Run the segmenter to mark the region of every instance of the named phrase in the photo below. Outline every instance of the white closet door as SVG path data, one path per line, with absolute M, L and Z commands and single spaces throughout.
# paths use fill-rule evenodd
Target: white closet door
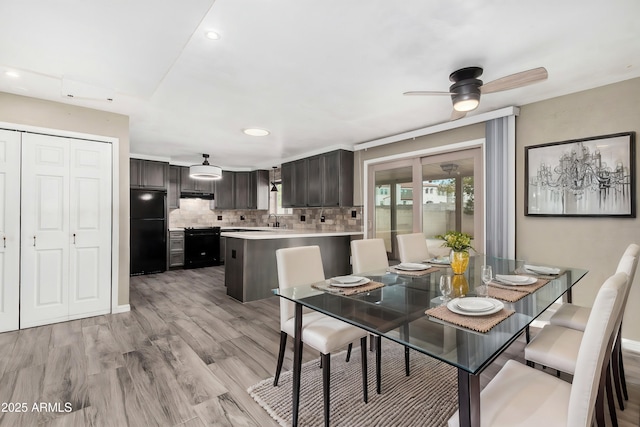
M 15 131 L 0 130 L 0 281 L 0 332 L 17 330 L 19 326 L 19 296 L 20 236 L 19 232 L 20 226 L 20 133 Z
M 82 141 L 75 141 L 71 147 L 70 158 L 70 231 L 72 236 L 70 250 L 69 313 L 71 319 L 110 312 L 111 276 L 111 144 Z
M 20 312 L 21 328 L 34 326 L 67 320 L 69 315 L 69 249 L 71 238 L 69 227 L 69 151 L 72 139 L 25 133 L 22 139 L 22 209 L 21 307 Z

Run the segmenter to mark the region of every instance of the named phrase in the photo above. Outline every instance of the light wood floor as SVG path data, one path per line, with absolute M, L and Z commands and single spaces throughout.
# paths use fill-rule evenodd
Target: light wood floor
M 223 266 L 202 269 L 173 271 L 161 274 L 131 278 L 131 312 L 97 317 L 0 334 L 0 403 L 5 405 L 0 413 L 0 426 L 52 425 L 57 426 L 244 426 L 276 426 L 268 414 L 245 392 L 249 386 L 273 375 L 279 339 L 278 297 L 243 305 L 227 297 L 223 283 Z M 640 426 L 640 355 L 624 353 L 630 396 L 626 410 L 617 412 L 621 426 Z M 481 383 L 485 384 L 508 358 L 522 359 L 523 342 L 517 342 L 483 374 Z M 33 403 L 57 403 L 61 406 L 33 412 Z M 292 352 L 288 350 L 284 369 L 291 369 Z M 318 356 L 305 348 L 304 362 Z M 15 412 L 16 404 L 27 404 L 27 412 Z M 71 412 L 64 412 L 67 401 L 71 406 Z

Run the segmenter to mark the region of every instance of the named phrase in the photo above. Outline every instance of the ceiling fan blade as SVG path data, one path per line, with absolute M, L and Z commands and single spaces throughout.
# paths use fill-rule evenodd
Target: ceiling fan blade
M 544 80 L 548 79 L 548 71 L 543 67 L 537 68 L 517 73 L 494 80 L 481 86 L 481 92 L 484 94 L 508 90 L 528 85 Z
M 403 95 L 412 96 L 418 96 L 429 95 L 427 96 L 434 95 L 444 95 L 448 96 L 452 94 L 450 92 L 434 91 L 407 91 L 409 92 L 404 92 Z
M 468 112 L 458 111 L 454 109 L 452 112 L 450 119 L 450 121 L 452 121 L 460 119 L 465 117 L 467 113 Z

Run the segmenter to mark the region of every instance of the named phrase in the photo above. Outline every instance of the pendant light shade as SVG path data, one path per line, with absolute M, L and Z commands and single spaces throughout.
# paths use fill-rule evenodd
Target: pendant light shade
M 207 154 L 203 154 L 204 160 L 202 165 L 194 165 L 189 168 L 189 176 L 194 179 L 205 180 L 216 180 L 222 178 L 222 169 L 217 166 L 210 165 L 208 161 L 209 155 Z

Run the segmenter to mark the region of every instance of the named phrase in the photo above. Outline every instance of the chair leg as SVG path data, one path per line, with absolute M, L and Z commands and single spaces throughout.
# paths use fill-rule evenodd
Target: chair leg
M 363 392 L 364 402 L 368 404 L 368 377 L 367 354 L 367 336 L 361 338 L 360 347 L 361 345 L 362 372 Z
M 611 379 L 611 371 L 609 363 L 606 369 L 606 381 L 605 386 L 607 398 L 607 402 L 610 415 L 613 427 L 618 427 L 616 411 L 613 395 L 613 389 Z
M 274 377 L 274 381 L 273 385 L 277 387 L 279 379 L 283 363 L 284 355 L 286 349 L 287 337 L 288 337 L 287 332 L 281 331 L 280 338 L 280 343 L 278 359 L 277 363 L 276 372 Z
M 621 384 L 619 360 L 617 356 L 615 346 L 614 347 L 613 353 L 610 361 L 611 367 L 613 374 L 613 381 L 615 388 L 618 404 L 621 410 L 624 410 L 624 399 Z
M 409 352 L 409 348 L 405 346 L 405 370 L 406 376 L 410 376 L 410 363 Z
M 369 334 L 369 351 L 374 351 L 375 347 L 375 337 L 373 334 Z
M 530 343 L 530 330 L 529 325 L 527 325 L 525 331 L 526 344 Z
M 377 335 L 376 340 L 376 388 L 377 394 L 381 394 L 381 337 Z
M 352 344 L 351 342 L 348 346 L 346 357 L 346 362 L 349 362 L 350 360 L 351 353 L 352 349 Z
M 621 327 L 619 328 L 614 347 L 613 355 L 612 355 L 614 362 L 614 372 L 616 363 L 617 363 L 619 373 L 618 378 L 624 395 L 624 399 L 628 401 L 628 393 L 624 371 L 622 351 L 621 350 Z
M 325 426 L 328 427 L 329 426 L 330 412 L 329 407 L 330 409 L 330 354 L 322 354 L 321 358 L 323 362 L 323 383 L 324 405 L 324 416 Z
M 619 358 L 620 376 L 621 384 L 625 400 L 628 400 L 628 393 L 626 383 L 623 361 L 622 353 L 620 350 L 619 354 Z

